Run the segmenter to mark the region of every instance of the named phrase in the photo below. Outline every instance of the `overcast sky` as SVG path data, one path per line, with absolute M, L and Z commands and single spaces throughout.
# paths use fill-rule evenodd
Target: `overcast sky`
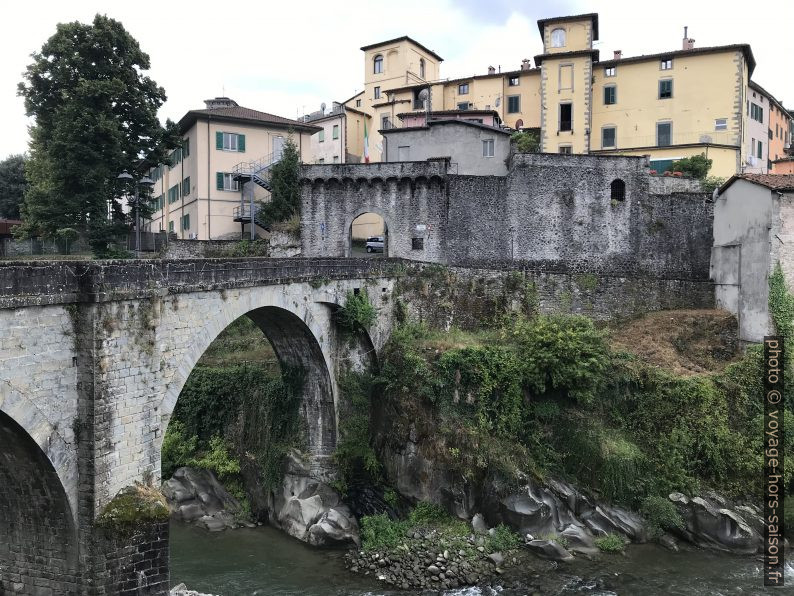
M 121 21 L 152 59 L 149 75 L 166 90 L 168 100 L 160 110 L 161 119 L 178 120 L 189 109 L 204 107 L 203 99 L 226 94 L 242 105 L 292 118 L 319 109 L 320 103 L 346 99 L 364 87 L 361 46 L 408 34 L 443 57 L 442 78 L 484 74 L 489 64 L 512 70 L 542 51 L 536 20 L 540 18 L 591 12 L 599 12 L 600 38 L 596 46 L 607 59 L 618 48 L 627 56 L 679 49 L 685 24 L 698 47 L 750 42 L 758 65 L 752 78 L 790 108 L 794 105 L 794 34 L 794 2 L 788 0 L 749 2 L 702 0 L 650 2 L 623 0 L 598 1 L 418 0 L 343 2 L 304 0 L 297 2 L 245 1 L 223 2 L 43 0 L 28 0 L 3 5 L 0 31 L 0 158 L 27 150 L 29 121 L 15 89 L 33 53 L 55 30 L 56 23 L 79 20 L 88 23 L 98 11 Z

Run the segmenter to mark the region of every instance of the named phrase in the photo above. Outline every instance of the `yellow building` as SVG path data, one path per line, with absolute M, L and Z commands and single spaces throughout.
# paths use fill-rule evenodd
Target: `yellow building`
M 245 194 L 247 204 L 252 192 L 256 200 L 269 200 L 269 192 L 250 182 L 243 186 L 231 176 L 235 167 L 242 162 L 254 162 L 280 152 L 287 139 L 291 137 L 304 161 L 311 161 L 310 136 L 320 129 L 315 126 L 240 106 L 228 97 L 205 100 L 206 109 L 190 110 L 178 123 L 183 140 L 182 148 L 174 151 L 170 157 L 170 165 L 159 165 L 148 173 L 155 183 L 152 193 L 153 216 L 145 227 L 152 232 L 165 231 L 175 233 L 179 239 L 223 239 L 239 237 L 241 232 L 241 222 L 235 220 L 235 209 L 239 208 Z
M 750 114 L 751 75 L 756 64 L 749 44 L 697 48 L 685 32 L 680 50 L 626 58 L 618 51 L 606 61 L 592 45 L 599 37 L 597 13 L 542 19 L 538 23 L 544 53 L 535 57 L 535 69 L 525 59 L 517 70 L 498 72 L 491 66 L 486 74 L 449 80 L 440 79 L 440 56 L 407 36 L 364 47 L 365 90 L 344 103 L 367 114 L 370 161 L 381 161 L 382 141 L 378 130 L 397 125 L 396 115 L 413 110 L 496 110 L 504 125 L 514 129 L 538 129 L 543 152 L 595 153 L 650 156 L 652 168 L 660 172 L 669 168 L 674 160 L 704 153 L 713 161 L 711 174 L 726 177 L 761 163 L 767 168 L 767 153 L 774 144 L 763 150 L 763 161 L 753 156 L 751 145 L 758 151 L 758 113 Z M 791 119 L 775 99 L 776 129 L 771 132 L 782 148 L 784 131 L 791 131 Z M 770 122 L 763 122 L 765 137 Z M 357 132 L 363 143 L 363 130 Z M 349 130 L 350 139 L 357 133 Z

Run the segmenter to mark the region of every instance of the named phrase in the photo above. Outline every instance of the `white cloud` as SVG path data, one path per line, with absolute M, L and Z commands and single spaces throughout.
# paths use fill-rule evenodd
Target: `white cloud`
M 484 73 L 490 64 L 509 71 L 540 52 L 541 44 L 536 25 L 537 18 L 582 12 L 599 12 L 602 55 L 610 57 L 613 49 L 622 49 L 625 56 L 680 48 L 683 25 L 688 25 L 699 46 L 751 42 L 758 65 L 754 78 L 771 92 L 794 107 L 794 83 L 789 62 L 794 53 L 794 39 L 785 32 L 794 20 L 794 3 L 783 0 L 762 3 L 756 12 L 737 2 L 686 2 L 670 0 L 663 5 L 627 1 L 562 3 L 550 2 L 537 3 L 424 1 L 334 3 L 305 0 L 299 3 L 251 2 L 218 3 L 59 1 L 20 2 L 5 7 L 0 29 L 0 157 L 27 149 L 27 124 L 22 99 L 16 96 L 16 87 L 32 53 L 54 32 L 56 23 L 77 20 L 89 22 L 98 11 L 120 20 L 152 58 L 151 76 L 166 89 L 168 100 L 159 115 L 177 120 L 189 109 L 203 107 L 202 100 L 225 93 L 243 105 L 293 118 L 297 113 L 315 111 L 321 103 L 345 99 L 362 88 L 363 70 L 360 46 L 407 33 L 445 58 L 441 75 L 451 78 Z

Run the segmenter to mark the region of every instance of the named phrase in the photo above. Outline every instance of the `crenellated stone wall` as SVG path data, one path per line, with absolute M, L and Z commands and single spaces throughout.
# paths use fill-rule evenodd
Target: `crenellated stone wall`
M 388 230 L 388 256 L 460 266 L 516 263 L 544 271 L 590 273 L 672 279 L 708 280 L 713 208 L 708 193 L 697 192 L 691 180 L 668 179 L 662 182 L 649 175 L 647 160 L 641 157 L 540 154 L 514 155 L 507 176 L 461 176 L 448 173 L 446 162 L 414 162 L 360 165 L 304 165 L 302 173 L 302 256 L 350 256 L 350 224 L 360 213 L 373 212 L 383 216 Z M 610 185 L 617 179 L 625 184 L 625 194 L 613 199 Z

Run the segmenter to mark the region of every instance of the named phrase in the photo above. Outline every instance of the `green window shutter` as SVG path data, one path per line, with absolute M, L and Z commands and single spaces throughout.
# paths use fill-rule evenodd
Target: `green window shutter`
M 221 172 L 217 172 L 216 177 L 217 189 L 219 190 L 223 190 L 224 188 L 224 174 Z
M 245 135 L 243 134 L 239 134 L 238 137 L 238 151 L 241 152 L 245 152 Z
M 223 133 L 221 132 L 216 132 L 216 149 L 223 149 Z

